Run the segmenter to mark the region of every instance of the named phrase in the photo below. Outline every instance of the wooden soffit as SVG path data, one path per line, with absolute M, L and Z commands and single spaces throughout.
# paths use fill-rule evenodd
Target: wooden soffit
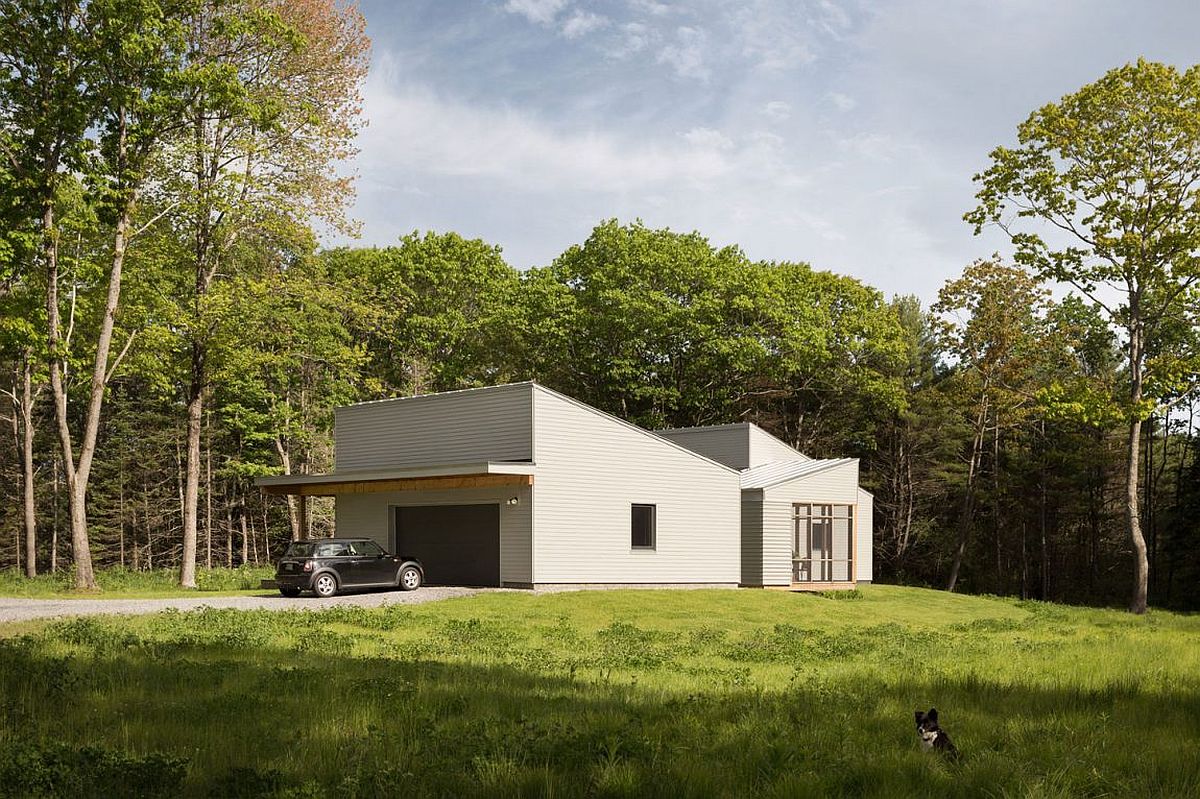
M 533 474 L 479 474 L 470 475 L 440 476 L 314 483 L 262 485 L 261 489 L 264 493 L 274 495 L 315 496 L 334 496 L 346 494 L 363 494 L 367 493 L 488 488 L 511 486 L 528 486 L 533 484 Z

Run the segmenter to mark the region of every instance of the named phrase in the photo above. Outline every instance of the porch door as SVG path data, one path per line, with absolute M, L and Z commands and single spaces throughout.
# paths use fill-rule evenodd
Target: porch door
M 853 507 L 848 505 L 818 504 L 802 504 L 794 504 L 793 567 L 793 582 L 801 583 L 818 582 L 845 582 L 853 579 L 852 545 Z

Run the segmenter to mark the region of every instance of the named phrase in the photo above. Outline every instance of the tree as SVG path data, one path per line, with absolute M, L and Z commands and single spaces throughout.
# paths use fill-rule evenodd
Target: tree
M 559 314 L 561 356 L 536 364 L 534 374 L 562 391 L 646 427 L 678 426 L 727 421 L 738 412 L 749 376 L 758 370 L 765 352 L 758 334 L 758 299 L 764 295 L 765 275 L 735 247 L 715 248 L 700 234 L 649 229 L 639 222 L 626 226 L 611 219 L 597 226 L 583 245 L 571 246 L 546 271 L 567 293 L 551 291 L 536 277 L 526 277 L 535 315 L 547 309 L 536 307 L 548 302 Z
M 946 590 L 954 591 L 967 550 L 976 509 L 976 497 L 989 431 L 992 436 L 993 455 L 991 465 L 994 489 L 998 489 L 998 452 L 1003 428 L 1020 422 L 1032 404 L 1036 390 L 1031 383 L 1044 342 L 1044 318 L 1049 299 L 1048 292 L 1022 268 L 1007 266 L 995 259 L 978 261 L 968 266 L 961 277 L 947 282 L 940 291 L 933 312 L 950 318 L 941 325 L 941 345 L 956 362 L 955 379 L 966 401 L 971 435 L 957 538 Z M 996 520 L 997 552 L 999 548 L 1000 524 Z
M 1130 610 L 1137 614 L 1146 610 L 1149 566 L 1139 513 L 1139 456 L 1142 422 L 1197 381 L 1197 364 L 1166 356 L 1160 342 L 1170 328 L 1196 328 L 1200 311 L 1200 106 L 1200 65 L 1181 71 L 1169 66 L 1142 60 L 1108 72 L 1102 79 L 1039 109 L 1018 127 L 1018 147 L 993 149 L 991 167 L 977 176 L 979 205 L 964 217 L 979 233 L 985 224 L 996 223 L 1015 244 L 1017 261 L 1046 278 L 1068 283 L 1102 310 L 1123 336 L 1128 383 L 1123 412 L 1127 427 L 1125 497 L 1125 517 L 1134 552 L 1134 581 Z M 1036 232 L 1038 221 L 1052 225 L 1053 237 Z
M 904 334 L 905 357 L 895 368 L 904 388 L 905 402 L 879 422 L 875 435 L 877 447 L 868 459 L 865 477 L 875 495 L 875 550 L 878 575 L 901 580 L 936 571 L 931 566 L 917 562 L 919 555 L 930 555 L 940 519 L 939 508 L 947 507 L 954 481 L 947 477 L 948 468 L 957 458 L 965 433 L 948 381 L 937 334 L 939 320 L 921 306 L 916 296 L 898 296 L 890 303 Z
M 466 239 L 455 233 L 414 232 L 404 236 L 397 246 L 354 250 L 338 249 L 323 254 L 332 278 L 352 287 L 360 302 L 374 311 L 355 316 L 358 338 L 366 345 L 368 390 L 374 397 L 436 392 L 490 384 L 511 379 L 505 364 L 507 321 L 517 287 L 518 273 L 504 261 L 499 247 L 477 239 Z
M 180 585 L 194 588 L 202 427 L 205 397 L 210 390 L 210 352 L 216 320 L 206 305 L 214 281 L 237 274 L 237 247 L 250 236 L 286 249 L 296 240 L 307 240 L 309 218 L 341 226 L 341 211 L 349 197 L 350 181 L 335 171 L 335 163 L 351 155 L 350 143 L 358 129 L 359 85 L 366 75 L 368 44 L 358 9 L 326 0 L 231 0 L 199 4 L 186 20 L 189 57 L 206 70 L 206 78 L 191 95 L 185 113 L 187 125 L 165 144 L 158 204 L 169 209 L 190 269 L 176 294 L 182 308 L 180 329 L 186 341 L 188 372 L 184 389 L 187 412 L 186 471 Z

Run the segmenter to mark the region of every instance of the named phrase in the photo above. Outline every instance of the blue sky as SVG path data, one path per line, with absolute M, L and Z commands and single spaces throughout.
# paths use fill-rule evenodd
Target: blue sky
M 986 166 L 990 149 L 1015 140 L 1015 128 L 1031 111 L 1140 56 L 1184 66 L 1200 61 L 1200 3 L 1189 1 L 964 0 L 673 2 L 654 0 L 362 0 L 374 51 L 363 100 L 369 124 L 359 140 L 357 217 L 362 223 L 361 243 L 384 245 L 413 230 L 454 231 L 501 245 L 508 262 L 520 268 L 547 264 L 604 218 L 642 219 L 651 226 L 701 232 L 717 245 L 738 243 L 751 258 L 800 261 L 859 278 L 889 294 L 916 293 L 926 300 L 973 258 L 1008 249 L 996 233 L 975 237 L 960 216 L 973 205 L 972 175 Z

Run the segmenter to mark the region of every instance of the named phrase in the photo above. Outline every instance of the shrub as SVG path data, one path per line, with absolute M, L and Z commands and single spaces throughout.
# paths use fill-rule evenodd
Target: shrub
M 61 743 L 36 743 L 8 740 L 0 749 L 0 797 L 104 796 L 110 799 L 175 796 L 185 776 L 187 763 L 185 759 L 155 753 L 139 756 L 94 746 L 75 748 Z

